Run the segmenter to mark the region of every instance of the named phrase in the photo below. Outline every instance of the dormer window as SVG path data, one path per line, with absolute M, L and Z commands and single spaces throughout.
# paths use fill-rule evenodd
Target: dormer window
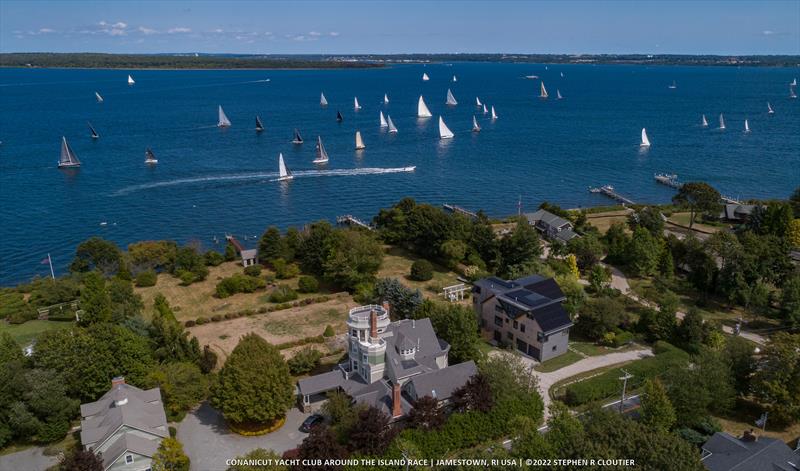
M 133 455 L 129 454 L 125 456 L 125 462 L 126 464 L 130 464 L 134 462 L 134 459 Z

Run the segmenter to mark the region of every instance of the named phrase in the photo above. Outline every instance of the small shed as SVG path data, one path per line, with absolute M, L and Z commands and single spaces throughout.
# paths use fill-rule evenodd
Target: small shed
M 244 250 L 241 250 L 240 253 L 243 267 L 246 267 L 254 265 L 258 262 L 257 249 L 248 249 Z

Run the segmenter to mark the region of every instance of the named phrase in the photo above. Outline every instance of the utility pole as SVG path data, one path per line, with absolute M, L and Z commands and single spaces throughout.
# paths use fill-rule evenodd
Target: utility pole
M 622 414 L 624 409 L 624 402 L 625 400 L 627 383 L 628 379 L 634 377 L 626 371 L 621 369 L 624 375 L 618 378 L 623 381 L 622 392 L 620 404 L 619 409 L 620 414 Z

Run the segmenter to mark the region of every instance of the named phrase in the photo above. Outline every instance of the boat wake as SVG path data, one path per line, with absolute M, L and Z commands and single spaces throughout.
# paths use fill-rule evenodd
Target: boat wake
M 279 176 L 278 172 L 253 172 L 249 173 L 234 174 L 178 179 L 131 186 L 123 188 L 115 192 L 111 196 L 120 196 L 155 188 L 219 182 L 232 182 L 253 180 L 276 181 Z M 294 178 L 341 176 L 375 175 L 414 172 L 416 167 L 410 166 L 409 167 L 383 168 L 332 169 L 328 170 L 303 170 L 291 172 Z

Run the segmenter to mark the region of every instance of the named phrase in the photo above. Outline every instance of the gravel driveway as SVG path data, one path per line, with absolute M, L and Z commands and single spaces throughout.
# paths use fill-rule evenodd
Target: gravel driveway
M 18 452 L 0 456 L 0 471 L 44 471 L 58 462 L 58 458 L 54 456 L 45 456 L 43 453 L 44 448 L 40 447 L 32 447 Z

